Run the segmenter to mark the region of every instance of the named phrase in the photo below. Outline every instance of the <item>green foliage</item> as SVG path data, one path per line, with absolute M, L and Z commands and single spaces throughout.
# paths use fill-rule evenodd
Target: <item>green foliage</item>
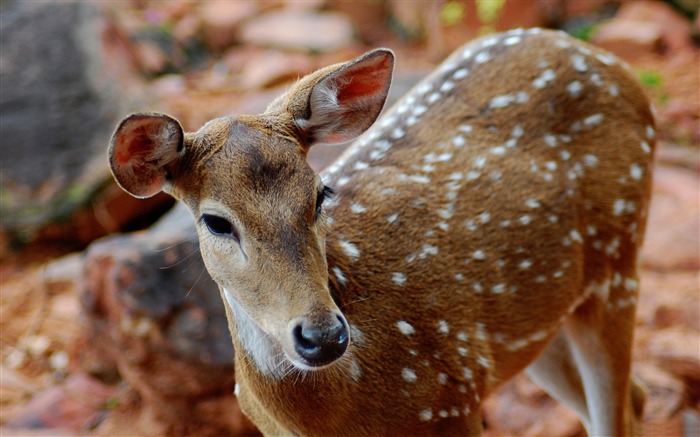
M 663 106 L 667 105 L 670 99 L 669 95 L 663 88 L 663 78 L 659 72 L 651 70 L 642 70 L 637 73 L 640 81 L 644 87 L 650 90 L 653 95 L 657 96 L 659 104 Z
M 443 5 L 439 13 L 440 21 L 443 25 L 447 27 L 452 26 L 458 24 L 463 20 L 465 12 L 465 8 L 463 3 L 458 1 L 449 1 Z
M 491 25 L 499 17 L 504 5 L 505 5 L 505 0 L 476 0 L 476 5 L 477 15 L 479 19 L 482 23 L 486 25 Z
M 659 72 L 648 70 L 641 70 L 638 74 L 640 80 L 644 86 L 651 88 L 660 88 L 662 84 L 662 78 Z
M 572 36 L 583 41 L 590 42 L 591 38 L 595 31 L 595 30 L 599 23 L 587 23 L 569 30 L 568 29 L 568 33 Z

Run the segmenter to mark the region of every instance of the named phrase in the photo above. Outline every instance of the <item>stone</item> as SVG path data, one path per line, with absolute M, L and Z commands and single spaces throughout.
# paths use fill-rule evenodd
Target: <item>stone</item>
M 144 107 L 148 94 L 124 56 L 113 56 L 116 52 L 108 47 L 114 43 L 95 4 L 86 2 L 38 2 L 6 1 L 0 7 L 0 30 L 2 34 L 1 73 L 3 91 L 0 97 L 0 140 L 2 144 L 0 164 L 0 181 L 2 226 L 4 230 L 26 234 L 57 220 L 67 218 L 79 207 L 85 204 L 110 176 L 105 157 L 105 150 L 112 132 L 121 115 L 136 107 Z
M 329 52 L 341 49 L 353 43 L 353 26 L 346 16 L 332 12 L 320 12 L 303 9 L 281 9 L 265 13 L 251 19 L 241 26 L 241 41 L 245 44 L 249 44 L 312 52 Z
M 649 352 L 657 361 L 662 368 L 679 379 L 684 381 L 690 395 L 697 396 L 700 392 L 700 334 L 697 329 L 669 328 L 653 333 L 648 343 L 647 348 Z
M 699 173 L 680 168 L 675 168 L 659 165 L 654 169 L 654 182 L 652 200 L 648 220 L 648 228 L 656 230 L 652 232 L 647 232 L 641 254 L 641 262 L 644 267 L 662 271 L 667 271 L 676 269 L 693 270 L 700 268 L 700 201 L 698 197 L 700 182 Z M 667 223 L 674 223 L 668 227 Z
M 117 235 L 98 240 L 89 247 L 85 255 L 80 297 L 85 320 L 85 344 L 82 350 L 91 350 L 92 354 L 82 361 L 82 366 L 92 372 L 110 373 L 109 363 L 114 363 L 119 373 L 137 393 L 141 400 L 143 413 L 167 429 L 181 429 L 193 431 L 205 426 L 224 434 L 235 433 L 225 415 L 206 418 L 193 416 L 191 412 L 204 402 L 212 408 L 212 403 L 222 402 L 234 414 L 238 407 L 230 397 L 234 384 L 233 349 L 224 308 L 217 286 L 209 276 L 198 253 L 198 242 L 193 222 L 187 209 L 181 203 L 148 231 L 129 235 Z
M 12 429 L 53 429 L 70 431 L 81 434 L 86 432 L 94 426 L 99 420 L 102 407 L 114 393 L 114 389 L 83 373 L 76 373 L 71 375 L 59 385 L 53 386 L 36 394 L 4 427 Z
M 520 375 L 500 388 L 486 400 L 483 405 L 485 427 L 483 436 L 488 437 L 512 435 L 575 437 L 584 437 L 585 433 L 583 426 L 574 412 L 551 398 L 534 383 L 527 379 L 524 375 Z
M 240 75 L 241 85 L 245 88 L 268 88 L 276 86 L 283 83 L 291 81 L 306 74 L 313 69 L 309 57 L 298 53 L 292 53 L 275 50 L 267 50 L 252 59 L 244 65 Z
M 254 16 L 259 8 L 258 3 L 249 1 L 233 2 L 213 1 L 201 3 L 199 13 L 204 41 L 209 48 L 215 51 L 220 51 L 232 45 L 237 40 L 240 27 L 243 21 Z
M 651 330 L 661 330 L 673 327 L 688 329 L 697 329 L 700 312 L 698 304 L 698 286 L 700 279 L 698 271 L 686 271 L 660 272 L 646 269 L 642 271 L 640 283 L 640 292 L 637 310 L 637 323 Z M 667 290 L 673 290 L 673 292 L 664 292 Z
M 637 0 L 632 2 L 623 2 L 620 7 L 616 15 L 616 18 L 638 22 L 641 27 L 648 26 L 653 23 L 661 27 L 663 35 L 662 37 L 665 48 L 670 51 L 674 51 L 690 47 L 691 25 L 690 21 L 677 12 L 669 3 L 652 0 Z
M 684 395 L 685 395 L 683 382 L 659 367 L 643 362 L 633 364 L 633 372 L 644 384 L 648 392 L 647 400 L 645 404 L 643 422 L 662 422 L 670 419 L 683 407 L 685 400 Z
M 690 22 L 679 14 L 669 5 L 663 2 L 644 0 L 638 0 L 633 2 L 623 2 L 614 18 L 597 27 L 592 38 L 594 43 L 623 57 L 633 58 L 647 52 L 676 51 L 690 47 L 691 26 Z
M 660 53 L 663 49 L 663 27 L 657 23 L 646 23 L 630 19 L 616 18 L 600 24 L 595 30 L 595 34 L 592 38 L 592 42 L 598 46 L 618 55 L 622 58 L 627 59 L 633 59 L 638 57 L 647 53 Z

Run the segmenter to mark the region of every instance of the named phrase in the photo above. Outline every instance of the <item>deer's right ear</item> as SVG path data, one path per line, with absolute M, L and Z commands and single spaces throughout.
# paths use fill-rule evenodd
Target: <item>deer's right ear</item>
M 179 122 L 173 118 L 163 114 L 153 113 L 137 113 L 126 117 L 119 125 L 112 137 L 109 148 L 109 159 L 111 171 L 119 185 L 126 191 L 136 197 L 143 198 L 150 197 L 162 191 L 172 172 L 173 167 L 181 157 L 184 150 L 184 135 L 183 130 Z
M 383 108 L 390 86 L 393 73 L 394 61 L 394 54 L 389 49 L 376 49 L 346 64 L 332 72 L 314 84 L 308 96 L 307 111 L 302 114 L 295 114 L 295 122 L 310 143 L 338 143 L 350 140 L 358 136 L 372 125 Z

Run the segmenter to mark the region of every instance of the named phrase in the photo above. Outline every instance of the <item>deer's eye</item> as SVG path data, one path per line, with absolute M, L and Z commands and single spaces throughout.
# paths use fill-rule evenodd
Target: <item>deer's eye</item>
M 323 202 L 331 197 L 334 193 L 333 189 L 329 187 L 325 186 L 318 192 L 317 195 L 314 220 L 318 219 L 322 209 Z
M 221 217 L 209 214 L 203 214 L 200 219 L 200 220 L 213 235 L 233 238 L 238 241 L 239 239 L 239 234 L 233 225 L 227 220 Z

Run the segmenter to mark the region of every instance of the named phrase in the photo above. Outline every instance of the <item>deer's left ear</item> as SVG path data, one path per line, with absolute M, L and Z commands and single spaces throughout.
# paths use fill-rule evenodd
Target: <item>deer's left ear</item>
M 180 159 L 184 150 L 183 140 L 184 136 L 182 127 L 178 121 L 164 114 L 154 113 L 137 113 L 126 117 L 116 129 L 109 146 L 109 158 L 110 168 L 118 184 L 126 191 L 136 197 L 143 198 L 151 197 L 164 189 L 172 169 Z
M 382 109 L 389 91 L 393 73 L 394 61 L 394 54 L 389 49 L 378 49 L 340 66 L 330 67 L 331 72 L 324 76 L 313 85 L 309 94 L 305 113 L 295 116 L 294 121 L 305 136 L 309 144 L 320 143 L 340 143 L 353 139 L 369 128 L 375 121 Z

